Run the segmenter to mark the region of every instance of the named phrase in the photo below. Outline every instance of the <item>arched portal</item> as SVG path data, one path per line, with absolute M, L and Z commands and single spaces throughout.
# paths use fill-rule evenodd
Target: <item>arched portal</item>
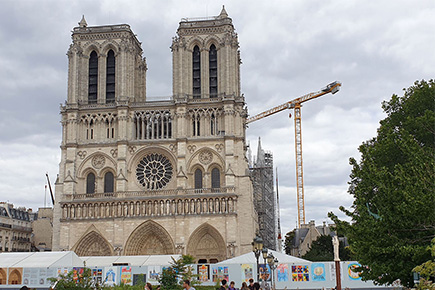
M 191 255 L 195 257 L 197 261 L 206 259 L 208 262 L 213 261 L 221 261 L 226 259 L 226 249 L 224 240 L 221 235 L 214 227 L 207 223 L 205 223 L 200 226 L 191 234 L 187 247 L 187 254 Z
M 125 245 L 124 255 L 158 255 L 175 254 L 175 247 L 172 239 L 168 232 L 160 225 L 153 221 L 149 220 L 140 225 L 132 232 Z
M 9 275 L 8 284 L 11 285 L 17 285 L 22 284 L 22 273 L 17 269 L 9 269 Z
M 7 275 L 4 269 L 0 268 L 0 285 L 5 285 L 7 280 Z
M 79 256 L 108 256 L 113 255 L 112 247 L 108 241 L 98 233 L 95 231 L 91 231 L 83 236 L 79 241 L 73 248 L 74 252 Z

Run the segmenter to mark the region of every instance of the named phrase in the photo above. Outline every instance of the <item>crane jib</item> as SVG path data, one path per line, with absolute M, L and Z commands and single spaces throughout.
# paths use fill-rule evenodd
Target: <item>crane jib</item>
M 275 107 L 267 110 L 252 117 L 247 118 L 246 123 L 248 124 L 266 117 L 287 109 L 293 109 L 296 104 L 300 104 L 307 101 L 321 96 L 330 93 L 334 94 L 340 90 L 341 82 L 336 81 L 327 85 L 327 86 L 316 92 L 312 92 L 297 98 Z
M 246 119 L 246 124 L 256 121 L 287 109 L 295 109 L 295 115 L 294 121 L 295 125 L 295 137 L 296 171 L 297 194 L 298 218 L 298 224 L 300 229 L 301 224 L 305 224 L 304 192 L 303 174 L 302 148 L 301 105 L 304 102 L 321 96 L 330 93 L 334 94 L 340 90 L 341 82 L 336 81 L 329 84 L 324 88 L 319 91 L 310 93 L 263 112 L 252 117 Z

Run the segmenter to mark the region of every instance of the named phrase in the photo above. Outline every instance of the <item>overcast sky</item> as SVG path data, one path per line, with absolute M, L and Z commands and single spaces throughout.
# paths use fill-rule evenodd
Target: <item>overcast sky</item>
M 35 1 L 2 0 L 0 14 L 0 200 L 35 209 L 44 206 L 46 171 L 54 184 L 60 160 L 61 131 L 59 105 L 66 100 L 67 86 L 67 50 L 71 42 L 71 32 L 84 14 L 89 26 L 128 23 L 141 42 L 148 63 L 147 82 L 147 96 L 169 96 L 172 92 L 172 59 L 170 46 L 181 18 L 219 15 L 223 4 L 232 19 L 239 37 L 242 64 L 241 68 L 242 86 L 250 116 L 310 92 L 318 90 L 334 80 L 342 82 L 341 91 L 334 95 L 329 94 L 304 104 L 302 111 L 302 128 L 306 219 L 320 224 L 327 219 L 328 211 L 339 213 L 338 206 L 351 206 L 352 197 L 347 193 L 350 169 L 349 157 L 359 158 L 357 147 L 363 142 L 375 136 L 380 120 L 385 117 L 380 104 L 418 80 L 435 78 L 435 0 L 400 0 L 354 1 L 299 0 L 267 1 L 240 0 L 223 2 L 206 0 L 190 1 L 141 0 L 135 1 L 87 1 L 47 0 Z M 296 226 L 297 216 L 294 138 L 294 120 L 288 117 L 290 110 L 251 124 L 246 132 L 255 156 L 260 135 L 263 148 L 272 152 L 278 171 L 282 230 L 284 234 Z

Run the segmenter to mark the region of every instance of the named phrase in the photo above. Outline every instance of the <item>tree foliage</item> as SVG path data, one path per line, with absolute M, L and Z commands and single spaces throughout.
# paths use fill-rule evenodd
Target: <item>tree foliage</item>
M 182 290 L 182 280 L 190 280 L 192 287 L 199 282 L 191 279 L 196 276 L 192 273 L 192 269 L 189 265 L 193 264 L 195 260 L 193 256 L 189 255 L 183 255 L 177 260 L 173 259 L 171 266 L 163 269 L 159 280 L 162 290 Z
M 431 256 L 427 246 L 435 235 L 435 199 L 434 186 L 435 176 L 434 172 L 435 142 L 435 81 L 416 81 L 413 86 L 404 90 L 404 96 L 393 95 L 390 101 L 382 103 L 382 107 L 387 116 L 380 124 L 376 137 L 363 143 L 359 148 L 361 159 L 358 163 L 353 157 L 350 162 L 352 168 L 348 191 L 355 198 L 351 209 L 339 208 L 351 219 L 351 223 L 339 220 L 333 213 L 329 213 L 340 233 L 348 237 L 351 251 L 355 258 L 364 266 L 360 268 L 363 279 L 370 279 L 380 284 L 389 284 L 398 279 L 406 286 L 413 286 L 412 269 L 429 260 Z
M 83 269 L 83 273 L 79 274 L 74 270 L 72 270 L 66 274 L 60 274 L 58 278 L 48 278 L 52 283 L 56 283 L 55 289 L 59 290 L 90 289 L 103 289 L 99 285 L 95 285 L 93 278 L 91 274 L 91 269 L 86 267 Z
M 302 258 L 311 261 L 334 261 L 334 252 L 333 247 L 332 236 L 328 235 L 321 235 L 311 244 L 310 249 L 306 254 L 302 256 Z M 349 249 L 347 249 L 342 241 L 340 241 L 339 246 L 339 252 L 341 260 L 346 261 L 350 260 L 350 253 Z
M 285 253 L 288 255 L 289 255 L 293 254 L 291 252 L 292 246 L 292 242 L 295 237 L 295 230 L 292 230 L 285 235 L 284 246 Z

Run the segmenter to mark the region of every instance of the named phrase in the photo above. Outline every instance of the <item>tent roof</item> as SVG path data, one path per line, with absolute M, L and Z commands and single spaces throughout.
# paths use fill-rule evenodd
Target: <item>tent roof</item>
M 70 251 L 66 251 L 64 252 L 40 252 L 18 253 L 0 253 L 0 266 L 3 267 L 68 267 L 83 266 L 83 262 L 74 252 Z
M 253 252 L 250 252 L 233 258 L 222 261 L 216 264 L 226 265 L 224 264 L 256 264 L 256 260 L 255 256 Z M 277 258 L 279 263 L 298 264 L 304 263 L 304 264 L 308 263 L 312 263 L 310 261 L 292 256 L 279 252 L 272 250 L 268 250 L 268 252 L 270 252 L 275 256 L 273 257 Z M 261 255 L 258 262 L 263 263 L 263 259 Z
M 179 255 L 155 255 L 151 256 L 98 256 L 80 257 L 86 264 L 87 267 L 94 267 L 111 266 L 115 263 L 127 263 L 131 266 L 145 266 L 149 265 L 158 266 L 164 266 L 168 265 L 173 262 L 172 257 L 176 260 L 182 256 Z
M 3 252 L 5 253 L 0 253 L 0 267 L 9 267 L 28 257 L 28 256 L 34 254 L 30 252 L 22 252 L 18 253 L 12 252 Z

